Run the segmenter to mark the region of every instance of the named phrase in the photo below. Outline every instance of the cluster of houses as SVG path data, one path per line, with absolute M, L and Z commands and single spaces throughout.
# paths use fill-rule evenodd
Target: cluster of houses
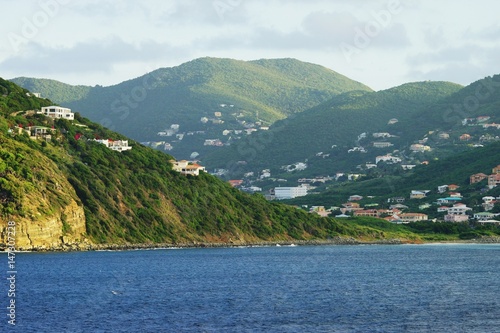
M 438 186 L 437 193 L 448 195 L 438 199 L 434 204 L 438 206 L 437 213 L 443 213 L 442 218 L 432 220 L 456 223 L 468 222 L 473 218 L 477 224 L 495 224 L 500 225 L 500 214 L 491 212 L 496 204 L 500 204 L 500 197 L 486 196 L 482 198 L 481 206 L 483 211 L 479 212 L 474 212 L 472 208 L 463 203 L 463 196 L 457 191 L 460 186 L 454 184 Z M 322 206 L 314 206 L 310 208 L 310 212 L 324 216 L 328 216 L 337 210 L 342 213 L 334 217 L 341 218 L 353 216 L 358 217 L 372 217 L 384 219 L 393 223 L 409 223 L 430 220 L 427 214 L 411 212 L 405 212 L 410 208 L 402 204 L 407 200 L 403 197 L 396 197 L 388 199 L 388 203 L 391 204 L 388 209 L 375 209 L 379 204 L 369 204 L 362 207 L 360 201 L 364 199 L 361 195 L 351 195 L 346 203 L 339 207 L 333 207 L 326 209 Z M 492 175 L 478 174 L 470 175 L 470 183 L 473 184 L 488 179 L 488 188 L 490 189 L 500 185 L 500 164 L 492 169 Z M 410 200 L 422 200 L 429 197 L 431 190 L 412 190 L 409 195 Z M 282 188 L 287 198 L 293 197 L 297 192 L 292 191 L 291 188 Z M 431 208 L 433 204 L 427 203 L 419 205 L 419 209 L 423 210 Z
M 221 130 L 217 129 L 217 134 L 212 130 L 206 130 L 188 131 L 186 132 L 180 131 L 180 124 L 172 124 L 167 128 L 156 133 L 159 137 L 171 137 L 173 141 L 169 142 L 165 141 L 159 141 L 141 142 L 141 144 L 152 147 L 156 149 L 162 149 L 166 151 L 174 150 L 175 142 L 181 141 L 187 136 L 193 136 L 198 135 L 207 136 L 211 132 L 212 138 L 204 140 L 204 146 L 215 147 L 222 147 L 230 145 L 232 140 L 237 140 L 241 139 L 243 135 L 250 135 L 255 132 L 259 131 L 265 131 L 269 130 L 269 127 L 264 125 L 261 121 L 249 122 L 238 118 L 244 117 L 244 114 L 240 112 L 230 114 L 236 119 L 237 125 L 229 121 L 233 127 L 237 126 L 240 128 L 236 129 L 227 128 Z M 219 128 L 227 122 L 221 118 L 223 118 L 223 113 L 217 110 L 213 115 L 201 117 L 200 122 L 204 125 L 215 125 Z M 219 104 L 219 108 L 221 109 L 235 108 L 235 105 L 231 104 Z
M 19 135 L 24 133 L 28 134 L 31 139 L 38 140 L 51 141 L 53 136 L 58 131 L 52 126 L 51 128 L 43 126 L 36 126 L 32 125 L 24 126 L 20 124 L 9 130 L 10 134 Z M 38 114 L 42 114 L 49 118 L 56 119 L 64 119 L 74 121 L 74 114 L 71 109 L 58 106 L 49 106 L 47 107 L 42 107 L 41 110 L 36 112 Z M 114 151 L 122 152 L 123 151 L 131 150 L 133 148 L 128 144 L 128 140 L 94 139 L 93 141 L 103 144 L 108 148 Z M 78 140 L 83 137 L 81 134 L 76 134 L 75 139 Z M 81 127 L 85 127 L 87 126 L 74 124 Z
M 488 181 L 488 187 L 491 189 L 499 185 L 500 185 L 500 165 L 495 168 L 493 168 L 492 173 L 491 175 L 487 175 L 483 173 L 473 174 L 475 175 L 470 176 L 470 183 L 473 184 L 479 182 L 480 182 L 485 179 L 489 180 Z

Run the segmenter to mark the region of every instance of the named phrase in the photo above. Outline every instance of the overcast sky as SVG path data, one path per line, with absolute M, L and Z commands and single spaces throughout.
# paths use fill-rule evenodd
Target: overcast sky
M 321 65 L 361 82 L 377 90 L 393 87 L 407 82 L 427 80 L 446 80 L 466 85 L 481 78 L 500 73 L 500 1 L 496 0 L 324 0 L 45 0 L 1 1 L 0 46 L 0 77 L 11 78 L 23 76 L 55 79 L 69 84 L 110 85 L 134 78 L 161 67 L 171 67 L 204 56 L 251 60 L 265 58 L 293 58 Z

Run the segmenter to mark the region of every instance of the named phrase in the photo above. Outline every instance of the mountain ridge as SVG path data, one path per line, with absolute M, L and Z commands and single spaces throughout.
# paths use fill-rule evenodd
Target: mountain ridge
M 221 132 L 225 129 L 237 129 L 243 120 L 248 124 L 259 123 L 266 126 L 291 114 L 303 111 L 346 91 L 357 90 L 373 91 L 370 88 L 322 66 L 301 62 L 295 59 L 286 59 L 246 61 L 215 58 L 200 58 L 175 67 L 158 69 L 140 77 L 107 87 L 76 88 L 55 86 L 73 96 L 73 100 L 64 98 L 65 105 L 93 120 L 142 142 L 157 142 L 166 141 L 173 146 L 175 150 L 169 152 L 179 158 L 187 158 L 194 150 L 203 153 L 211 148 L 204 146 L 202 139 L 223 138 Z M 180 125 L 180 133 L 204 131 L 206 134 L 193 138 L 184 137 L 184 141 L 160 137 L 156 134 L 169 128 L 173 124 Z M 13 79 L 13 82 L 18 82 L 39 90 L 46 97 L 57 95 L 32 81 Z M 200 122 L 200 118 L 217 119 L 221 124 L 212 125 Z M 232 105 L 232 108 L 221 108 L 220 105 Z

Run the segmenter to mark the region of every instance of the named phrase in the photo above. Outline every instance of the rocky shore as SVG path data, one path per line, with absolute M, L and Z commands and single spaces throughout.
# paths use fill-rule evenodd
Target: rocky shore
M 183 243 L 152 243 L 130 244 L 103 244 L 81 243 L 63 244 L 59 246 L 45 247 L 16 248 L 16 251 L 43 252 L 61 252 L 84 251 L 107 251 L 105 250 L 115 251 L 145 249 L 180 248 L 220 248 L 243 247 L 281 246 L 308 246 L 331 245 L 399 245 L 407 242 L 396 239 L 392 239 L 369 241 L 363 241 L 348 237 L 336 237 L 331 239 L 321 240 L 266 241 L 246 243 L 242 242 L 218 243 L 199 242 Z M 6 251 L 6 249 L 0 245 L 0 251 Z
M 183 243 L 152 243 L 130 244 L 93 244 L 88 242 L 82 243 L 63 244 L 59 246 L 45 247 L 16 248 L 15 251 L 36 252 L 64 252 L 87 251 L 121 251 L 143 249 L 157 249 L 180 248 L 220 248 L 243 247 L 291 246 L 310 246 L 333 245 L 390 245 L 413 244 L 422 244 L 422 242 L 411 242 L 406 240 L 396 239 L 385 239 L 366 241 L 357 239 L 350 237 L 335 237 L 330 239 L 320 240 L 266 241 L 246 243 L 242 242 L 218 243 L 199 242 Z M 488 244 L 500 244 L 500 237 L 483 237 L 478 239 L 453 241 L 453 243 Z M 0 245 L 0 251 L 7 251 L 7 247 Z

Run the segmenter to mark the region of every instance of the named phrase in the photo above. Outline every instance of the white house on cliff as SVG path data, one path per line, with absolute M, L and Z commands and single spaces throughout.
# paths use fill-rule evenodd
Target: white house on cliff
M 42 107 L 40 113 L 44 114 L 45 116 L 50 117 L 56 119 L 61 119 L 74 120 L 74 114 L 71 110 L 71 109 L 58 106 L 49 106 L 47 107 Z

